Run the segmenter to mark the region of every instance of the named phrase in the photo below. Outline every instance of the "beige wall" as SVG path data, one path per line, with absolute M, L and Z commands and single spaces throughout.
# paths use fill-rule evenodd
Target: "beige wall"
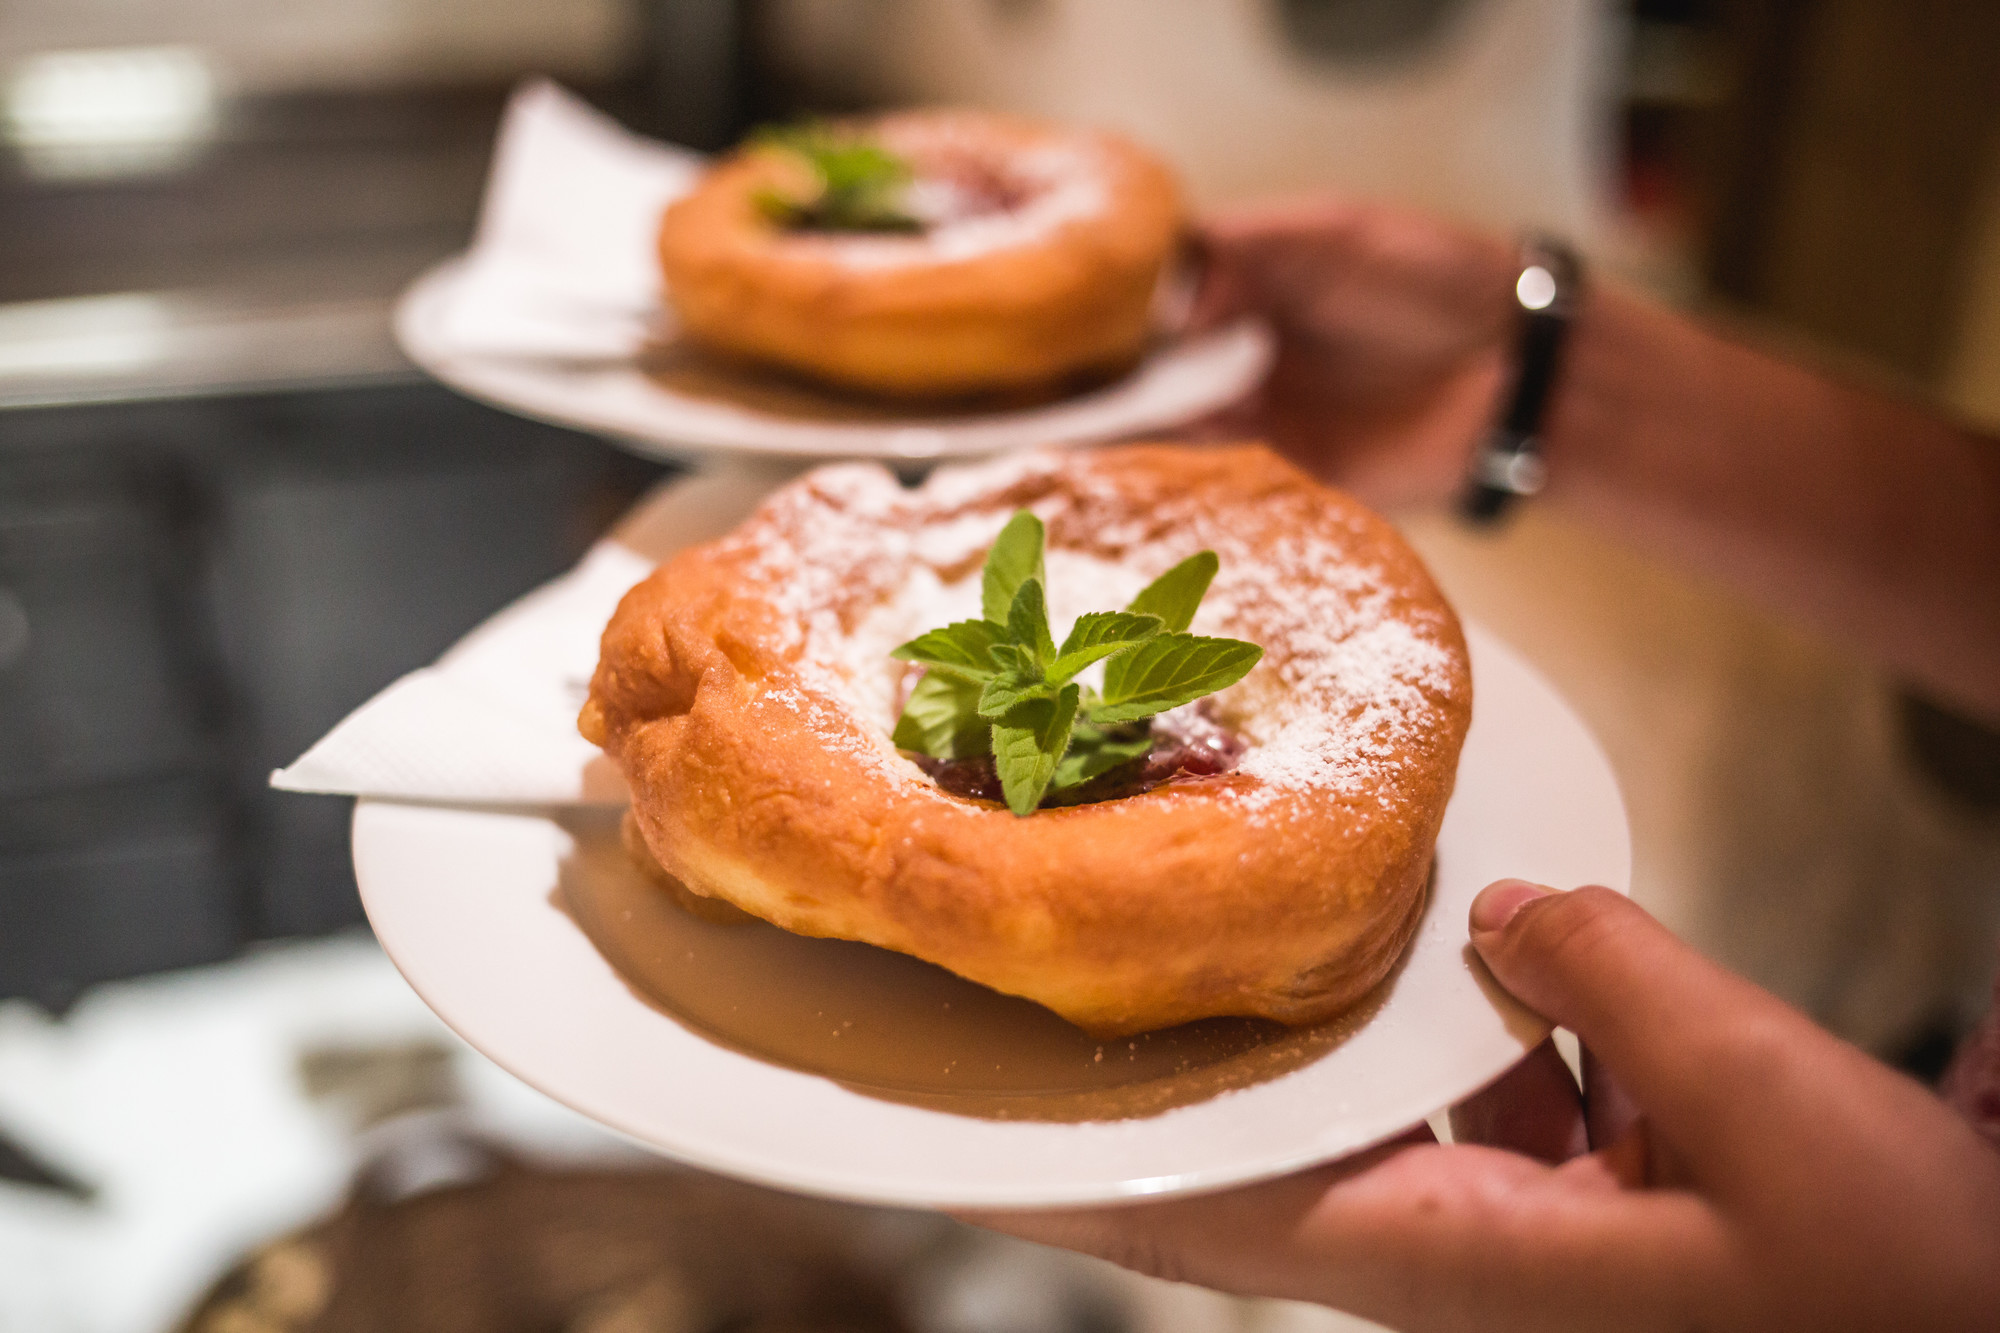
M 1609 7 L 1594 0 L 1474 0 L 1422 58 L 1385 68 L 1344 67 L 1289 50 L 1263 0 L 775 0 L 771 32 L 778 59 L 810 84 L 834 95 L 897 101 L 968 101 L 1123 128 L 1170 154 L 1202 203 L 1317 185 L 1404 199 L 1502 225 L 1534 223 L 1584 235 L 1595 231 L 1612 192 L 1603 84 L 1616 38 Z

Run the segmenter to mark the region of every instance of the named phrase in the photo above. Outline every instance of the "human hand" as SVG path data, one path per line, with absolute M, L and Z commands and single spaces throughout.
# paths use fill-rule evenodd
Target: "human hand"
M 1197 237 L 1207 265 L 1195 312 L 1196 324 L 1211 325 L 1250 312 L 1272 324 L 1280 343 L 1274 371 L 1254 400 L 1214 423 L 1215 429 L 1260 434 L 1315 473 L 1380 505 L 1442 502 L 1458 491 L 1478 436 L 1494 421 L 1513 336 L 1517 251 L 1504 241 L 1457 228 L 1429 215 L 1377 205 L 1306 199 L 1222 213 L 1202 223 Z
M 1824 1032 L 1777 999 L 1699 957 L 1622 896 L 1597 887 L 1559 895 L 1513 880 L 1487 888 L 1472 907 L 1472 943 L 1500 982 L 1539 1012 L 1572 1029 L 1612 1072 L 1645 1118 L 1617 1125 L 1596 1118 L 1597 1150 L 1555 1166 L 1495 1146 L 1395 1143 L 1302 1175 L 1202 1197 L 1113 1208 L 968 1216 L 982 1225 L 1107 1258 L 1147 1273 L 1244 1294 L 1313 1300 L 1406 1330 L 1799 1330 L 1992 1329 L 2000 1302 L 2000 1157 L 1927 1091 Z M 1503 1115 L 1485 1117 L 1486 1129 L 1507 1129 Z

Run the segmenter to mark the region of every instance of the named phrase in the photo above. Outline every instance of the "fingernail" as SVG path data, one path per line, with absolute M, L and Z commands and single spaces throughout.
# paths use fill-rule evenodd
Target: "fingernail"
M 1504 879 L 1491 884 L 1476 897 L 1469 911 L 1470 928 L 1479 933 L 1502 930 L 1521 908 L 1529 902 L 1552 893 L 1552 889 L 1517 879 Z

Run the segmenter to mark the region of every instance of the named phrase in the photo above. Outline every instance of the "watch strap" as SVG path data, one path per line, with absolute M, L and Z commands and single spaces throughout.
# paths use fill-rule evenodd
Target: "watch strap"
M 1550 238 L 1537 237 L 1525 241 L 1513 294 L 1518 316 L 1517 351 L 1514 377 L 1501 419 L 1487 431 L 1474 455 L 1460 505 L 1461 513 L 1473 522 L 1490 523 L 1501 517 L 1519 498 L 1539 493 L 1546 481 L 1546 469 L 1541 456 L 1541 431 L 1569 330 L 1582 290 L 1581 263 L 1569 246 Z

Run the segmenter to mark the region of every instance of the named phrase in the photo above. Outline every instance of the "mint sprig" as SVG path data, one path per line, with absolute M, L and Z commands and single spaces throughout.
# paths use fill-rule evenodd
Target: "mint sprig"
M 1018 816 L 1025 816 L 1038 807 L 1052 780 L 1067 745 L 1080 704 L 1080 686 L 1072 684 L 1062 687 L 1055 697 L 1026 700 L 992 725 L 993 754 L 1007 805 Z
M 982 573 L 982 613 L 987 621 L 1003 626 L 1008 622 L 1013 602 L 1021 585 L 1031 578 L 1046 583 L 1044 556 L 1045 531 L 1041 521 L 1029 511 L 1023 510 L 1015 513 L 1004 526 L 989 550 Z
M 921 223 L 903 208 L 903 196 L 913 174 L 906 162 L 865 136 L 821 122 L 810 121 L 796 126 L 763 128 L 751 137 L 751 145 L 792 155 L 810 168 L 818 188 L 804 198 L 768 186 L 754 194 L 754 203 L 765 216 L 782 226 L 807 230 L 909 232 L 921 231 Z
M 1179 634 L 1186 631 L 1219 566 L 1219 561 L 1214 552 L 1205 550 L 1185 559 L 1162 575 L 1140 593 L 1131 604 L 1131 611 L 1159 616 L 1166 632 Z M 1121 660 L 1106 664 L 1106 695 L 1122 695 L 1126 666 Z
M 1093 612 L 1079 618 L 1059 646 L 1053 639 L 1046 608 L 1045 532 L 1041 521 L 1025 509 L 1012 516 L 990 549 L 982 573 L 982 619 L 954 623 L 919 636 L 893 650 L 892 656 L 927 668 L 898 720 L 892 739 L 901 748 L 945 761 L 992 755 L 1008 807 L 1024 817 L 1048 800 L 1144 756 L 1152 746 L 1147 719 L 1234 684 L 1261 660 L 1262 648 L 1244 641 L 1191 635 L 1186 630 L 1219 565 L 1212 550 L 1192 555 L 1149 584 L 1124 611 Z M 1090 691 L 1076 677 L 1097 662 L 1105 663 L 1102 693 Z
M 1232 639 L 1208 638 L 1186 634 L 1160 634 L 1148 640 L 1125 659 L 1115 690 L 1108 684 L 1106 694 L 1091 710 L 1092 721 L 1108 724 L 1148 718 L 1214 692 L 1240 680 L 1263 655 L 1260 646 Z
M 895 649 L 892 656 L 922 664 L 929 668 L 969 680 L 984 681 L 993 674 L 994 669 L 990 651 L 1005 632 L 1005 627 L 985 620 L 957 622 L 927 633 Z
M 974 758 L 991 753 L 991 725 L 976 712 L 981 689 L 979 683 L 940 669 L 930 670 L 918 681 L 907 701 L 891 738 L 899 748 L 949 760 Z
M 1056 792 L 1080 786 L 1127 763 L 1143 758 L 1150 752 L 1153 742 L 1149 727 L 1137 726 L 1109 727 L 1086 721 L 1073 728 L 1068 749 L 1058 765 L 1051 789 Z

